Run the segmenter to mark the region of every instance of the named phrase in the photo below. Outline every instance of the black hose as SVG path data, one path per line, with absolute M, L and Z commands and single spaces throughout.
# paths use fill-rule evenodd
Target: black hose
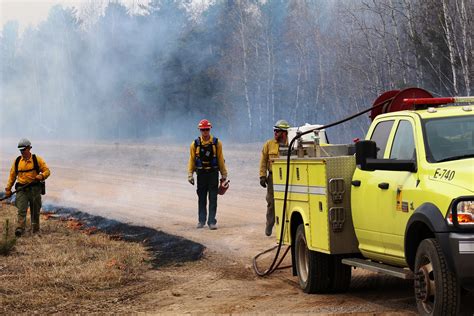
M 267 253 L 272 251 L 281 245 L 277 245 L 264 251 L 256 255 L 253 260 L 253 268 L 257 275 L 262 276 L 268 275 L 272 273 L 276 270 L 279 269 L 283 269 L 291 267 L 291 265 L 289 266 L 279 267 L 281 263 L 284 259 L 291 248 L 291 246 L 288 246 L 285 251 L 283 255 L 280 259 L 278 263 L 276 264 L 275 268 L 270 271 L 270 267 L 267 271 L 262 272 L 258 269 L 257 260 L 260 256 Z M 277 258 L 278 256 L 274 257 Z
M 293 146 L 295 141 L 302 136 L 313 132 L 318 130 L 325 129 L 344 123 L 370 111 L 374 109 L 390 103 L 395 97 L 392 97 L 372 106 L 372 107 L 338 121 L 319 127 L 303 132 L 297 134 L 290 142 L 288 148 L 287 159 L 286 168 L 287 166 L 286 175 L 285 190 L 283 208 L 282 214 L 280 239 L 278 245 L 264 251 L 256 255 L 253 259 L 253 268 L 257 275 L 261 276 L 265 276 L 269 275 L 275 271 L 281 263 L 291 246 L 288 247 L 285 253 L 278 263 L 277 262 L 283 241 L 284 232 L 285 224 L 285 220 L 287 201 L 289 181 L 290 165 L 290 159 Z M 263 272 L 259 271 L 256 262 L 257 258 L 266 253 L 271 251 L 275 249 L 277 247 L 277 251 L 273 260 L 270 266 L 267 270 Z

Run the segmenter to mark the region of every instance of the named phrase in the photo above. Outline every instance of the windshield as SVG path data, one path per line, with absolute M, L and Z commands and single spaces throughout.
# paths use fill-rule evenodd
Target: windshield
M 426 120 L 424 121 L 424 130 L 426 145 L 427 158 L 429 162 L 439 162 L 474 157 L 474 115 L 468 115 L 470 116 L 450 117 Z

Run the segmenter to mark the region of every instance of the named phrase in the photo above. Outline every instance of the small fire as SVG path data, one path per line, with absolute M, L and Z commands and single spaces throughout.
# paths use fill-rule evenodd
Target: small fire
M 68 220 L 67 227 L 74 230 L 78 230 L 82 228 L 83 224 L 84 223 L 82 223 L 76 219 L 71 218 L 71 219 Z
M 49 220 L 51 218 L 56 218 L 57 216 L 57 215 L 51 212 L 42 212 L 41 215 L 42 215 L 42 219 L 45 220 Z

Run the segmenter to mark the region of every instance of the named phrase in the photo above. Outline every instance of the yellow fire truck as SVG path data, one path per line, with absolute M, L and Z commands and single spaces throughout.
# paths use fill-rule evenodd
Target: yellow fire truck
M 349 288 L 351 277 L 351 267 L 359 267 L 414 281 L 415 296 L 419 313 L 425 315 L 456 315 L 460 306 L 460 288 L 474 290 L 474 98 L 433 98 L 427 91 L 416 88 L 386 92 L 375 101 L 371 116 L 373 121 L 365 139 L 352 145 L 320 145 L 316 139 L 311 143 L 300 141 L 294 150 L 290 148 L 291 156 L 274 160 L 273 171 L 277 240 L 291 246 L 293 272 L 305 293 L 341 292 Z

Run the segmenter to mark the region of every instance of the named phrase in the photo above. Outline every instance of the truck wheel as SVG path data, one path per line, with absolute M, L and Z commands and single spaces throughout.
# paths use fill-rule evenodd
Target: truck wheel
M 295 260 L 297 273 L 300 285 L 305 293 L 320 293 L 330 291 L 329 264 L 329 255 L 309 250 L 307 246 L 307 241 L 305 235 L 304 225 L 300 224 L 297 229 L 295 239 Z
M 340 255 L 331 255 L 332 262 L 330 265 L 330 275 L 332 276 L 331 289 L 332 292 L 343 292 L 347 291 L 350 285 L 351 279 L 351 272 L 352 267 L 344 264 L 340 261 L 344 258 Z
M 420 244 L 417 250 L 414 269 L 415 277 L 414 281 L 415 297 L 420 315 L 457 315 L 460 303 L 460 288 L 457 283 L 454 273 L 449 270 L 443 253 L 437 239 L 425 239 Z

